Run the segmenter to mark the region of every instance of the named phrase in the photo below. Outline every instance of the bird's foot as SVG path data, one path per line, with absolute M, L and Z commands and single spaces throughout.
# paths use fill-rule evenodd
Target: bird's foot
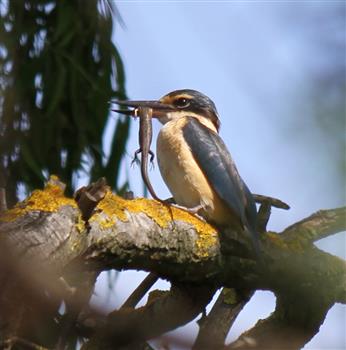
M 194 215 L 200 219 L 201 220 L 206 221 L 202 216 L 198 214 L 199 210 L 203 209 L 203 205 L 200 204 L 194 207 L 190 208 L 186 207 L 176 204 L 173 204 L 171 205 L 177 208 L 181 209 L 190 213 Z

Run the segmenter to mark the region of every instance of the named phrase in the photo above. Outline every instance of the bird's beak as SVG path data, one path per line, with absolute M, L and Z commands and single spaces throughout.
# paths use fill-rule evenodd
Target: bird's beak
M 131 107 L 134 109 L 130 110 L 124 110 L 112 109 L 112 111 L 131 116 L 136 116 L 137 114 L 137 110 L 140 106 L 141 107 L 151 108 L 153 112 L 152 115 L 153 118 L 159 118 L 165 115 L 170 111 L 175 110 L 173 109 L 175 108 L 168 104 L 165 104 L 159 101 L 112 101 L 112 103 L 115 103 L 121 106 L 127 107 Z

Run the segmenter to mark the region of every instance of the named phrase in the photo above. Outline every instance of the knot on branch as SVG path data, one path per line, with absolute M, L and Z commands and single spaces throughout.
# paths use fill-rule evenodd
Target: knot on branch
M 82 218 L 86 223 L 93 214 L 95 208 L 98 204 L 105 196 L 107 191 L 110 191 L 110 187 L 107 184 L 105 178 L 101 178 L 95 182 L 81 188 L 74 194 L 74 198 L 82 214 Z

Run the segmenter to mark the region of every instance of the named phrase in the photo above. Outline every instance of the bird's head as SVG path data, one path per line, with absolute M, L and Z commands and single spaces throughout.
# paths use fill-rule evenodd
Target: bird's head
M 177 90 L 169 93 L 156 101 L 117 101 L 118 104 L 134 108 L 143 107 L 152 108 L 153 112 L 152 117 L 158 119 L 162 124 L 184 117 L 192 117 L 196 118 L 201 122 L 205 124 L 212 124 L 217 131 L 219 130 L 220 124 L 216 107 L 212 100 L 205 95 L 195 90 L 187 89 Z M 126 114 L 132 114 L 130 112 Z

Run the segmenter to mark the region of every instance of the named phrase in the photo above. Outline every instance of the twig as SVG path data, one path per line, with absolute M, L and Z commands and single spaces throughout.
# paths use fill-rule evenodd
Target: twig
M 98 273 L 92 272 L 84 272 L 83 277 L 75 281 L 76 286 L 71 287 L 65 279 L 60 278 L 59 280 L 65 290 L 65 296 L 66 312 L 63 317 L 61 324 L 61 328 L 59 338 L 57 343 L 54 350 L 62 350 L 66 349 L 69 341 L 73 336 L 76 337 L 74 330 L 80 313 L 82 309 L 87 303 L 94 288 L 94 284 Z
M 133 292 L 121 307 L 122 309 L 125 308 L 134 308 L 144 296 L 148 291 L 156 282 L 158 280 L 158 276 L 153 273 L 149 273 L 145 278 Z
M 272 197 L 257 194 L 253 194 L 253 195 L 255 202 L 260 203 L 267 203 L 274 207 L 286 210 L 290 209 L 290 206 L 286 203 L 282 201 L 279 199 Z
M 123 195 L 122 197 L 127 200 L 133 200 L 135 197 L 133 191 L 126 191 Z
M 267 223 L 268 223 L 271 213 L 271 208 L 274 207 L 286 210 L 290 209 L 289 205 L 279 199 L 267 196 L 255 194 L 253 194 L 253 195 L 255 202 L 260 203 L 260 207 L 258 211 L 257 222 L 257 232 L 262 233 L 266 232 Z
M 261 204 L 257 214 L 257 231 L 260 233 L 265 233 L 267 230 L 267 226 L 271 213 L 271 206 L 269 203 L 265 202 Z
M 18 344 L 19 344 L 28 348 L 36 350 L 48 350 L 48 348 L 43 347 L 27 340 L 15 336 L 0 342 L 0 348 L 5 350 L 10 349 L 11 349 L 13 345 Z

